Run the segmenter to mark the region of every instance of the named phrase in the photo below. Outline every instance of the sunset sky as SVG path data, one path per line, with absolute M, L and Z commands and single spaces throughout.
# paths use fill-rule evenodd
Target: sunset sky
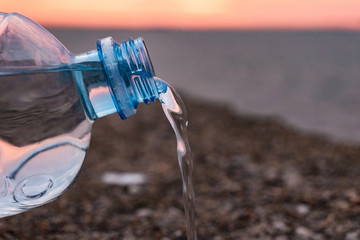
M 45 0 L 0 0 L 1 12 L 18 12 L 46 26 L 101 28 L 164 28 L 187 29 L 316 29 L 328 28 L 360 30 L 360 0 L 126 0 L 63 0 L 59 1 Z

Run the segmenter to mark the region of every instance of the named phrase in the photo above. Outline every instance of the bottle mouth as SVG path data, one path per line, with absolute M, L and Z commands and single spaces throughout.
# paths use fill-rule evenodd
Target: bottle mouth
M 135 58 L 136 58 L 138 63 L 140 63 L 140 64 L 147 73 L 151 73 L 152 76 L 155 76 L 155 72 L 153 67 L 151 59 L 148 53 L 148 50 L 145 43 L 144 39 L 141 37 L 138 38 L 134 40 L 133 41 L 130 37 L 128 44 L 133 48 L 133 52 L 136 52 L 136 50 L 138 54 L 135 54 Z
M 155 75 L 155 72 L 152 64 L 145 44 L 143 38 L 138 38 L 134 40 L 130 38 L 128 42 L 124 42 L 120 44 L 117 43 L 110 37 L 97 41 L 99 57 L 103 65 L 112 97 L 120 117 L 124 119 L 136 113 L 136 109 L 139 103 L 143 102 L 147 104 L 151 101 L 154 102 L 159 98 L 159 91 L 156 83 L 154 79 Z
M 144 40 L 141 37 L 134 40 L 130 38 L 128 42 L 123 42 L 117 50 L 118 54 L 117 55 L 123 57 L 118 59 L 119 63 L 123 63 L 125 68 L 127 68 L 128 73 L 127 77 L 131 86 L 128 90 L 133 100 L 134 107 L 136 108 L 138 103 L 143 102 L 149 104 L 150 101 L 155 102 L 159 96 L 157 87 L 154 81 L 155 72 L 148 53 Z M 121 61 L 124 59 L 125 61 Z

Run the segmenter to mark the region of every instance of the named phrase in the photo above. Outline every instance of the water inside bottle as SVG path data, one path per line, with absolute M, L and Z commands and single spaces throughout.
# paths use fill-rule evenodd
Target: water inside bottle
M 0 72 L 0 198 L 0 217 L 10 216 L 44 204 L 56 198 L 64 192 L 76 178 L 81 168 L 90 141 L 91 123 L 84 112 L 71 69 L 34 70 L 13 72 L 12 71 Z
M 183 194 L 185 214 L 186 215 L 187 235 L 188 240 L 196 240 L 197 238 L 196 230 L 195 225 L 195 197 L 192 177 L 193 165 L 191 150 L 188 139 L 187 134 L 188 119 L 187 112 L 185 105 L 180 96 L 175 89 L 168 85 L 166 92 L 160 94 L 159 98 L 161 102 L 163 110 L 175 133 L 177 141 L 177 150 L 178 160 L 182 177 L 183 185 Z

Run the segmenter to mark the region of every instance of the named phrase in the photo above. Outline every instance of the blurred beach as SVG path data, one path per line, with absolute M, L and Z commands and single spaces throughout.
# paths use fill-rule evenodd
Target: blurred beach
M 188 132 L 194 160 L 194 183 L 196 195 L 196 222 L 199 239 L 226 240 L 330 240 L 334 239 L 355 240 L 360 238 L 360 189 L 357 183 L 360 179 L 360 147 L 332 143 L 326 139 L 302 134 L 271 119 L 249 117 L 237 114 L 223 106 L 199 103 L 197 99 L 185 96 L 185 101 L 190 114 Z M 5 218 L 0 220 L 0 239 L 73 240 L 186 240 L 185 220 L 181 189 L 182 185 L 176 154 L 175 136 L 158 103 L 139 107 L 137 114 L 122 122 L 116 114 L 95 121 L 89 151 L 82 171 L 74 185 L 56 201 L 18 215 Z M 119 184 L 115 181 L 103 181 L 109 175 L 121 176 L 132 174 L 143 176 L 144 180 Z
M 360 189 L 357 183 L 360 179 L 360 146 L 346 143 L 358 143 L 360 139 L 359 127 L 360 86 L 358 81 L 360 56 L 359 34 L 353 32 L 237 32 L 136 31 L 52 29 L 53 34 L 74 54 L 96 49 L 96 39 L 111 36 L 119 42 L 130 37 L 144 36 L 157 74 L 177 88 L 183 97 L 189 113 L 189 138 L 194 160 L 194 183 L 197 202 L 196 211 L 196 223 L 199 239 L 299 240 L 360 239 Z M 186 229 L 181 189 L 182 183 L 176 153 L 175 136 L 158 102 L 148 106 L 140 105 L 137 114 L 122 122 L 116 114 L 95 120 L 93 128 L 91 144 L 82 171 L 74 185 L 56 201 L 22 214 L 0 219 L 0 239 L 65 239 L 70 240 L 107 239 L 186 240 Z M 140 176 L 140 181 L 126 181 L 119 184 L 119 176 Z
M 307 133 L 324 135 L 338 141 L 358 144 L 360 140 L 360 33 L 348 31 L 169 31 L 165 30 L 151 31 L 63 29 L 51 29 L 52 33 L 74 54 L 96 49 L 96 39 L 112 36 L 117 42 L 126 41 L 130 36 L 134 38 L 141 36 L 145 39 L 157 75 L 171 84 L 181 92 L 210 103 L 223 103 L 232 107 L 239 113 L 251 116 L 263 116 L 275 118 L 284 123 Z

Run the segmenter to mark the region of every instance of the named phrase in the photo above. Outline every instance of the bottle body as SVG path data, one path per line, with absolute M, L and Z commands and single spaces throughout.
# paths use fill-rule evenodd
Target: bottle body
M 2 14 L 0 20 L 0 142 L 0 217 L 12 215 L 46 203 L 61 195 L 72 183 L 76 178 L 82 166 L 89 145 L 92 121 L 86 116 L 77 88 L 73 70 L 68 68 L 72 57 L 60 43 L 36 24 L 17 14 L 9 15 Z
M 154 71 L 144 43 L 141 38 L 120 44 L 113 41 L 110 37 L 97 41 L 97 49 L 78 55 L 71 54 L 56 38 L 38 24 L 23 16 L 15 13 L 10 14 L 0 13 L 0 217 L 12 215 L 39 206 L 57 198 L 74 182 L 83 164 L 90 141 L 92 123 L 95 119 L 117 112 L 123 120 L 134 114 L 139 103 L 148 103 L 159 98 L 159 93 L 166 90 L 167 85 L 154 77 Z

